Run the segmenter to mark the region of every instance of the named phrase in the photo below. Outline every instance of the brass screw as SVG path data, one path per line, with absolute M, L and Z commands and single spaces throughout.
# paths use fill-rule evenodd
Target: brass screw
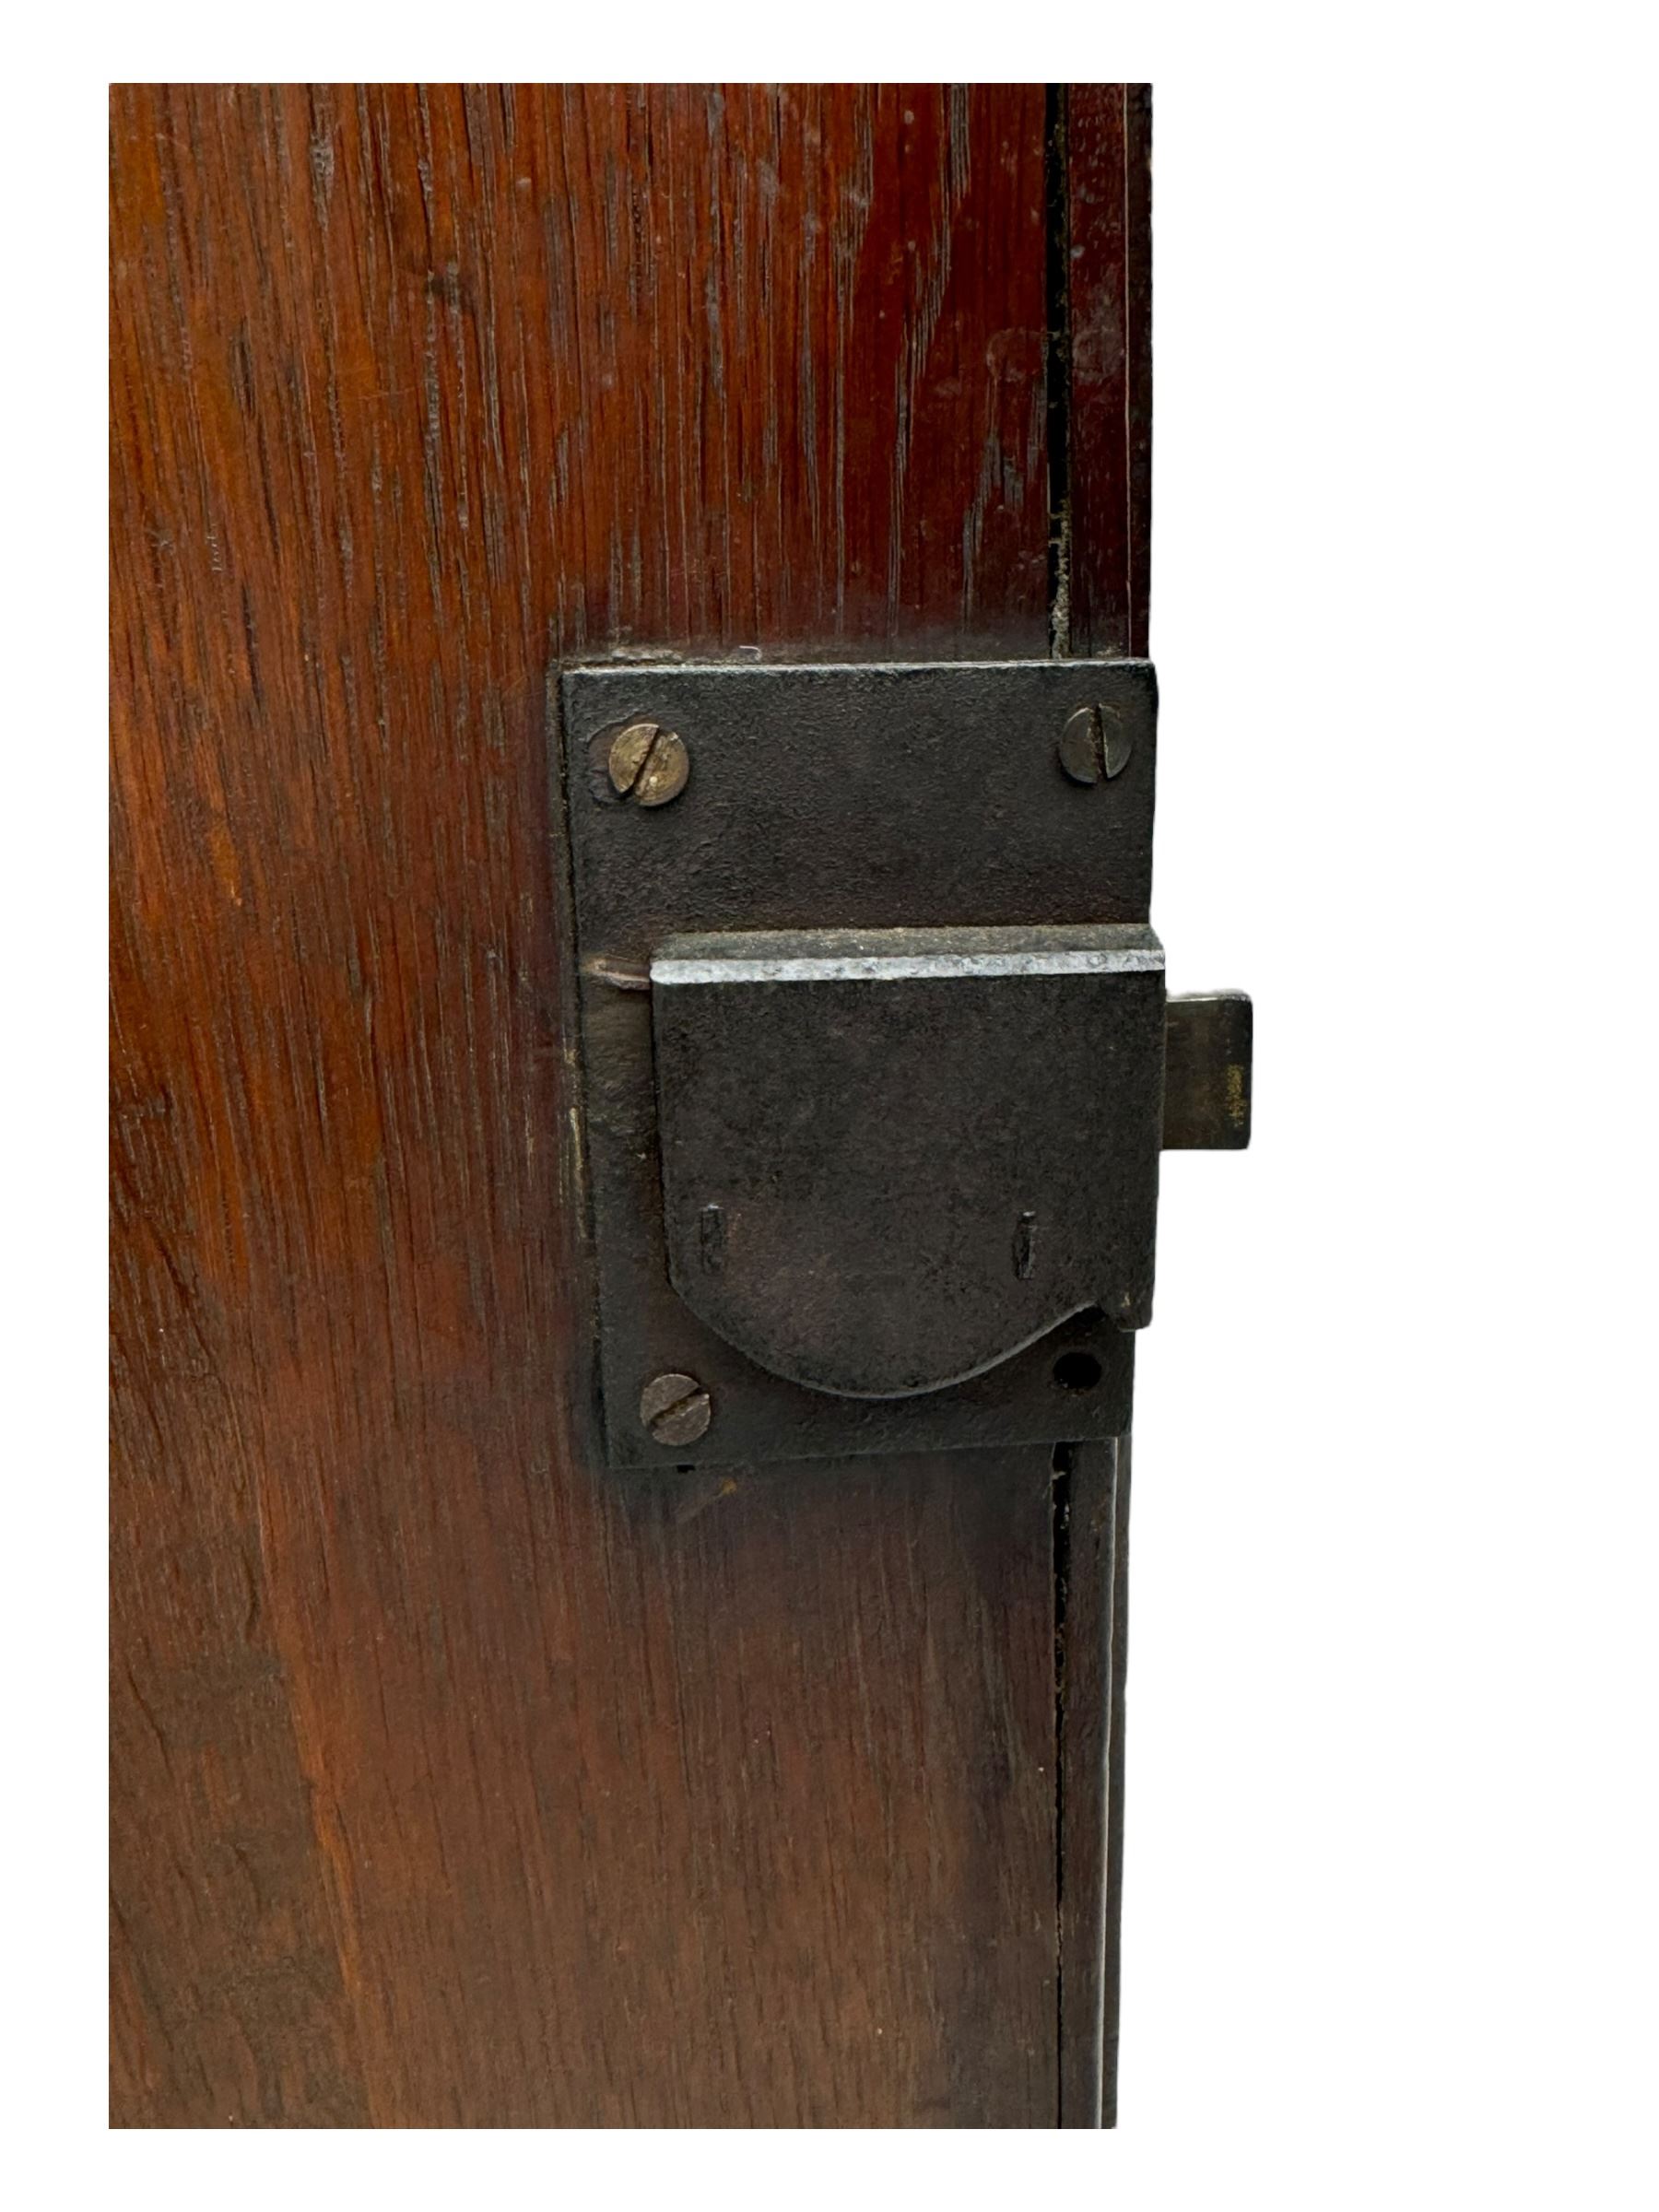
M 656 1376 L 644 1386 L 640 1400 L 640 1418 L 653 1440 L 670 1448 L 692 1443 L 703 1436 L 710 1427 L 712 1408 L 709 1394 L 694 1377 L 679 1372 L 668 1372 Z
M 1097 703 L 1078 708 L 1066 721 L 1058 742 L 1059 763 L 1066 775 L 1077 784 L 1091 785 L 1116 777 L 1125 768 L 1134 750 L 1134 739 L 1115 710 Z
M 668 804 L 683 791 L 689 776 L 689 756 L 683 739 L 675 732 L 651 720 L 630 724 L 610 741 L 606 764 L 612 788 L 620 798 L 645 808 Z

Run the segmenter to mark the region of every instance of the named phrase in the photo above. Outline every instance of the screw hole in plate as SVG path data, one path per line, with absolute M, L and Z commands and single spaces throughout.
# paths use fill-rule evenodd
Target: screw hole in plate
M 1056 1359 L 1053 1371 L 1053 1381 L 1062 1387 L 1074 1392 L 1084 1392 L 1097 1388 L 1102 1378 L 1102 1368 L 1100 1360 L 1090 1352 L 1075 1349 L 1064 1353 Z

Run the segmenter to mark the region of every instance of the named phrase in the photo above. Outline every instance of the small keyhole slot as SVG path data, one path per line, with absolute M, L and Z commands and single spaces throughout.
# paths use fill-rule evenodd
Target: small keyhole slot
M 1053 1372 L 1054 1382 L 1065 1390 L 1081 1393 L 1095 1389 L 1102 1379 L 1102 1369 L 1100 1361 L 1091 1352 L 1074 1348 L 1060 1355 L 1054 1362 Z

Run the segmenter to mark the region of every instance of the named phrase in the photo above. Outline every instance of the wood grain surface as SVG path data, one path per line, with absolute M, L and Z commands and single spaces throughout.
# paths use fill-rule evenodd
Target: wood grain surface
M 1060 2123 L 1063 2127 L 1096 2128 L 1115 2124 L 1122 1887 L 1130 1444 L 1126 1437 L 1108 1445 L 1077 1445 L 1059 1453 L 1056 1488 L 1056 1616 L 1060 1884 Z
M 118 2125 L 1053 2125 L 1058 2109 L 1053 1517 L 1046 1451 L 623 1483 L 581 1450 L 588 1294 L 569 1147 L 561 958 L 548 831 L 546 677 L 561 654 L 674 650 L 979 654 L 1047 651 L 1059 513 L 1052 485 L 1053 114 L 1041 88 L 115 88 L 112 95 L 113 2117 Z
M 1065 313 L 1068 363 L 1065 475 L 1068 529 L 1063 649 L 1078 656 L 1147 653 L 1151 464 L 1150 87 L 1121 84 L 1067 87 L 1065 100 Z

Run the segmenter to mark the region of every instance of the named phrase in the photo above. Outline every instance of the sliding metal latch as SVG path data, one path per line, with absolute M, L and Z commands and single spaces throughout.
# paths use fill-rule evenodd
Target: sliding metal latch
M 1133 1332 L 1150 1319 L 1159 1148 L 1242 1146 L 1250 1129 L 1251 1007 L 1241 994 L 1166 1000 L 1161 947 L 1148 925 L 1157 689 L 1149 664 L 1118 662 L 817 667 L 608 665 L 566 671 L 560 692 L 581 988 L 582 1104 L 599 1283 L 599 1363 L 608 1453 L 616 1465 L 677 1465 L 1114 1436 L 1128 1424 Z

